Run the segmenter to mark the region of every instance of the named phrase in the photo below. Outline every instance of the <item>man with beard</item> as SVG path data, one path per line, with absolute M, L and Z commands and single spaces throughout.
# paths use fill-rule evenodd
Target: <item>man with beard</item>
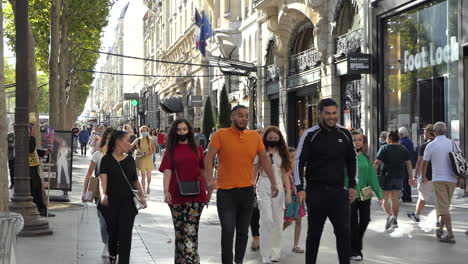
M 215 187 L 213 180 L 213 167 L 215 155 L 218 155 L 219 160 L 217 182 L 217 208 L 222 230 L 221 240 L 222 254 L 222 264 L 233 264 L 233 259 L 236 264 L 243 262 L 248 239 L 248 230 L 254 205 L 253 170 L 254 159 L 258 156 L 260 164 L 264 169 L 271 182 L 271 187 L 272 197 L 278 196 L 278 190 L 273 173 L 271 161 L 268 157 L 261 138 L 256 131 L 247 130 L 249 118 L 249 112 L 247 107 L 240 105 L 236 105 L 231 112 L 231 127 L 219 129 L 212 137 L 205 160 L 206 175 L 205 176 L 210 193 Z M 233 244 L 234 234 L 236 235 L 235 252 L 235 256 L 233 256 Z
M 351 133 L 345 128 L 337 124 L 338 116 L 338 108 L 335 101 L 329 98 L 321 100 L 319 107 L 320 123 L 306 131 L 302 136 L 296 152 L 294 172 L 295 182 L 298 193 L 299 202 L 304 201 L 307 193 L 308 229 L 306 244 L 306 263 L 311 264 L 316 263 L 322 233 L 325 221 L 329 218 L 333 226 L 335 235 L 338 254 L 340 264 L 350 264 L 350 205 L 356 197 L 355 189 L 357 173 L 357 157 Z M 348 177 L 348 190 L 345 186 L 345 177 Z M 306 192 L 304 192 L 304 177 L 306 181 Z

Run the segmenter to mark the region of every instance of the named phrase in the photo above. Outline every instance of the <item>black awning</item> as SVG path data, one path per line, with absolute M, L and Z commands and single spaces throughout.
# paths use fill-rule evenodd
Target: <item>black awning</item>
M 168 113 L 174 113 L 183 112 L 184 110 L 183 104 L 182 101 L 182 97 L 178 96 L 171 96 L 169 97 L 168 97 L 161 99 L 160 105 L 163 110 Z

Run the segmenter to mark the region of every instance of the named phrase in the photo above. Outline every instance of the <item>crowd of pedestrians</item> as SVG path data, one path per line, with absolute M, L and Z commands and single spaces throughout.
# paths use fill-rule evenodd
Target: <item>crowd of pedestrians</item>
M 325 222 L 328 218 L 333 226 L 339 263 L 364 260 L 363 239 L 371 218 L 371 200 L 375 195 L 388 219 L 382 229 L 390 231 L 397 229 L 401 202 L 411 202 L 411 186 L 417 186 L 419 196 L 415 211 L 406 213 L 414 221 L 419 222 L 426 203 L 434 193 L 437 215 L 437 236 L 440 242 L 455 243 L 449 207 L 457 182 L 448 154 L 460 150 L 457 144 L 446 137 L 447 126 L 442 122 L 424 127 L 425 141 L 415 154 L 413 142 L 408 138 L 408 128 L 381 132 L 379 139 L 379 147 L 374 162 L 368 150 L 368 138 L 359 130 L 351 131 L 338 124 L 339 108 L 333 99 L 323 99 L 318 106 L 320 122 L 303 133 L 296 150 L 287 146 L 284 134 L 276 126 L 255 131 L 247 129 L 250 114 L 246 106 L 238 105 L 231 110 L 231 127 L 219 129 L 208 138 L 196 131 L 187 119 L 175 120 L 168 132 L 143 126 L 137 131 L 128 124 L 119 129 L 96 127 L 92 134 L 85 128 L 77 133 L 83 154 L 87 155 L 85 146 L 90 146 L 93 154 L 85 180 L 82 201 L 87 201 L 91 177 L 98 177 L 100 198 L 96 198 L 102 241 L 104 245 L 102 256 L 115 263 L 129 263 L 133 223 L 139 209 L 134 200 L 138 198 L 143 208 L 150 193 L 151 174 L 160 156 L 159 171 L 163 173 L 164 200 L 171 212 L 175 232 L 174 263 L 200 263 L 198 232 L 203 208 L 209 205 L 212 194 L 216 190 L 216 204 L 221 226 L 221 260 L 222 264 L 243 263 L 248 241 L 250 226 L 253 238 L 251 249 L 260 252 L 262 263 L 280 262 L 281 258 L 282 232 L 291 225 L 295 226 L 292 252 L 305 255 L 305 263 L 316 263 Z M 303 219 L 307 215 L 307 236 L 305 250 L 299 244 Z

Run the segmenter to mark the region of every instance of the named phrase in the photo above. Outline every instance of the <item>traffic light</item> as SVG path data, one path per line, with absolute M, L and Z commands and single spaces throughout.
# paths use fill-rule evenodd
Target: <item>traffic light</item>
M 138 100 L 131 100 L 131 105 L 134 106 L 138 106 Z

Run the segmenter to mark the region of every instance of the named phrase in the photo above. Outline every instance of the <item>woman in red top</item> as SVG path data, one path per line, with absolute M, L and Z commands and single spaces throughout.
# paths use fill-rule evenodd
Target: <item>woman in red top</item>
M 201 214 L 204 206 L 208 201 L 208 196 L 204 179 L 203 181 L 204 165 L 203 161 L 204 159 L 202 148 L 196 144 L 194 137 L 194 131 L 188 120 L 180 119 L 174 122 L 170 130 L 166 144 L 166 150 L 159 170 L 164 173 L 164 186 L 165 202 L 169 205 L 172 215 L 175 232 L 175 256 L 174 263 L 196 264 L 200 263 L 200 258 L 198 254 L 198 231 Z M 178 181 L 197 181 L 198 179 L 200 186 L 200 194 L 193 196 L 182 196 L 179 190 Z

